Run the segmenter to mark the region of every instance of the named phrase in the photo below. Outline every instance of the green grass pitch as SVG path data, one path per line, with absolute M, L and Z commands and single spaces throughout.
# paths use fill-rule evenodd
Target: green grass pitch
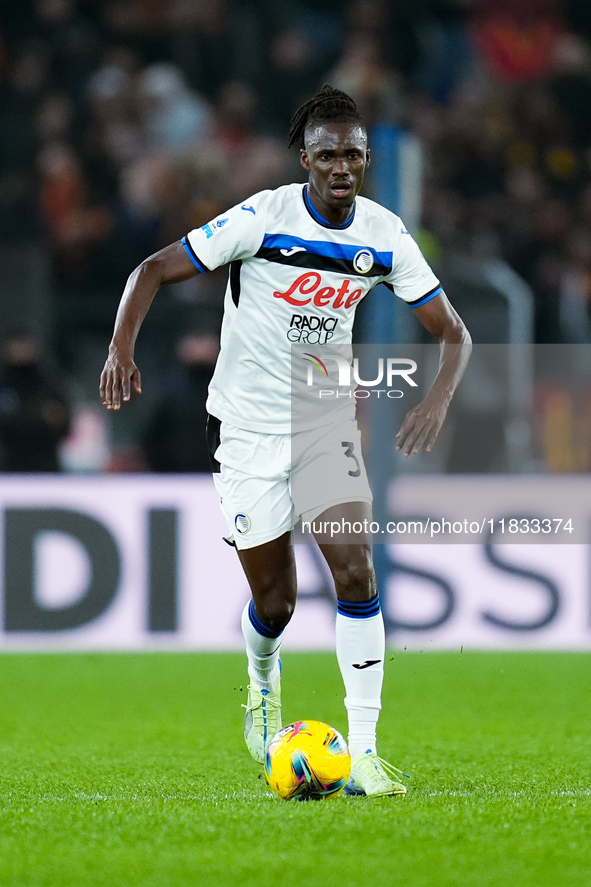
M 412 774 L 406 798 L 336 798 L 320 802 L 284 802 L 271 794 L 242 742 L 242 702 L 246 701 L 244 658 L 237 654 L 46 654 L 0 656 L 0 886 L 7 887 L 268 887 L 272 885 L 377 887 L 401 884 L 407 887 L 502 887 L 576 887 L 591 884 L 591 689 L 589 656 L 582 654 L 451 653 L 389 653 L 380 730 L 380 754 Z M 284 722 L 306 716 L 322 719 L 345 732 L 341 682 L 333 654 L 285 654 L 284 659 Z

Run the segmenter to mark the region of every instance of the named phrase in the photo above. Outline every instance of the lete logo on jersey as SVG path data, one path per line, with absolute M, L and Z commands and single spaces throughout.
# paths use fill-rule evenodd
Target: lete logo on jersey
M 345 279 L 339 288 L 328 286 L 322 286 L 322 277 L 320 273 L 310 271 L 299 276 L 285 292 L 277 291 L 273 293 L 275 298 L 282 299 L 294 306 L 301 307 L 313 303 L 317 307 L 327 307 L 333 299 L 331 308 L 336 309 L 343 307 L 348 309 L 364 296 L 364 291 L 359 288 L 350 291 L 351 279 Z M 303 296 L 308 298 L 298 297 Z

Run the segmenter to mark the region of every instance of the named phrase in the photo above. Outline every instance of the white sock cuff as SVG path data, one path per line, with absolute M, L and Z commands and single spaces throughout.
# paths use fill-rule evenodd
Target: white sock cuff
M 268 656 L 276 651 L 280 648 L 282 640 L 282 634 L 275 637 L 268 637 L 260 633 L 254 626 L 250 617 L 250 611 L 251 601 L 245 607 L 242 614 L 241 625 L 243 634 L 247 648 L 258 656 Z
M 358 700 L 347 697 L 344 699 L 346 709 L 350 715 L 354 715 L 357 720 L 370 722 L 376 720 L 382 707 L 380 700 Z

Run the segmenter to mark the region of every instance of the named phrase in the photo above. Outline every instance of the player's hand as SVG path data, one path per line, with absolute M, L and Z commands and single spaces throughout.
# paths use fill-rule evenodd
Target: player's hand
M 408 413 L 396 437 L 397 441 L 396 449 L 403 452 L 405 457 L 421 452 L 424 446 L 427 452 L 431 451 L 447 414 L 448 404 L 440 401 L 434 403 L 427 398 Z
M 130 400 L 132 388 L 137 394 L 141 394 L 141 375 L 131 355 L 121 353 L 113 349 L 109 354 L 102 372 L 100 382 L 100 397 L 103 404 L 107 409 L 118 410 L 121 405 L 121 398 L 125 402 Z

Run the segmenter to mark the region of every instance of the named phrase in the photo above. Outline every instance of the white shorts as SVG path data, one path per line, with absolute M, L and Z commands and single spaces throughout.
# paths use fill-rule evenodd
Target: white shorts
M 210 447 L 215 464 L 213 476 L 228 529 L 227 541 L 242 549 L 252 548 L 277 538 L 293 528 L 300 518 L 310 522 L 331 506 L 348 502 L 373 502 L 361 451 L 361 437 L 355 418 L 324 429 L 313 429 L 292 434 L 269 434 L 244 430 L 210 417 L 210 422 L 217 426 L 215 436 L 208 427 Z

